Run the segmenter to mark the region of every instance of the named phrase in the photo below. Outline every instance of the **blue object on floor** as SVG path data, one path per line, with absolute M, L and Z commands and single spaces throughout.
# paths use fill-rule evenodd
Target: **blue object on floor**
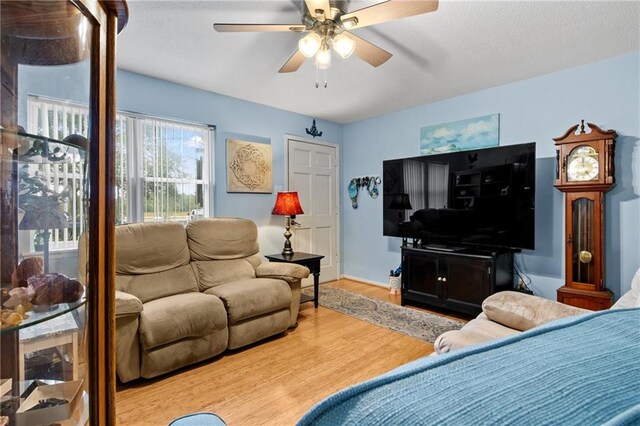
M 202 412 L 204 413 L 194 413 L 179 417 L 173 420 L 168 426 L 226 426 L 226 423 L 218 416 L 212 413 Z

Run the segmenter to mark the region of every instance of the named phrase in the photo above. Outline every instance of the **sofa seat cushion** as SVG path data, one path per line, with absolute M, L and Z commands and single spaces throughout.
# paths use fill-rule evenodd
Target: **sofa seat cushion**
M 150 349 L 186 338 L 202 337 L 223 329 L 227 328 L 227 319 L 223 303 L 216 296 L 199 293 L 186 293 L 157 299 L 144 304 L 144 308 L 140 315 L 140 344 L 145 349 Z
M 236 281 L 216 286 L 206 290 L 206 294 L 214 295 L 220 298 L 223 302 L 228 314 L 229 323 L 234 324 L 242 320 L 273 312 L 285 308 L 289 308 L 291 301 L 291 291 L 289 286 L 285 281 L 277 279 L 257 278 Z

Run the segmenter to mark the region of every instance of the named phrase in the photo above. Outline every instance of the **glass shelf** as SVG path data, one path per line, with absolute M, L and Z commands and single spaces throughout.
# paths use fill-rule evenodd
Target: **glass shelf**
M 0 334 L 16 331 L 41 323 L 75 310 L 82 306 L 87 302 L 84 296 L 81 299 L 73 303 L 64 303 L 42 307 L 38 307 L 34 310 L 27 312 L 28 317 L 19 324 L 12 326 L 5 327 L 0 330 Z M 48 311 L 43 309 L 48 308 Z

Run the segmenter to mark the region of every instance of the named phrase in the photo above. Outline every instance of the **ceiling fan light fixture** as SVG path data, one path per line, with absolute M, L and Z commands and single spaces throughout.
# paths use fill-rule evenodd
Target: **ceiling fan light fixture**
M 342 58 L 346 59 L 352 55 L 355 50 L 356 43 L 355 40 L 344 34 L 338 34 L 332 38 L 332 45 L 334 49 Z
M 345 19 L 341 19 L 342 24 L 345 29 L 351 29 L 355 28 L 358 24 L 358 18 L 354 16 Z
M 322 43 L 322 39 L 316 32 L 312 32 L 300 39 L 298 43 L 298 47 L 300 51 L 306 58 L 310 58 L 314 56 L 320 48 Z
M 317 53 L 315 56 L 315 64 L 318 69 L 323 70 L 329 69 L 331 66 L 331 52 L 328 46 L 325 44 Z

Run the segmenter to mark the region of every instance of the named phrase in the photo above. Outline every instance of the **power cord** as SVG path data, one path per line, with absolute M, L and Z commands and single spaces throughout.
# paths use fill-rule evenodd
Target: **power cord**
M 524 272 L 524 267 L 519 264 L 518 256 L 516 253 L 514 256 L 514 270 L 519 278 L 519 283 L 518 281 L 517 289 L 522 291 L 534 293 L 530 286 L 532 282 L 531 278 Z M 522 258 L 522 263 L 524 266 L 524 261 Z

